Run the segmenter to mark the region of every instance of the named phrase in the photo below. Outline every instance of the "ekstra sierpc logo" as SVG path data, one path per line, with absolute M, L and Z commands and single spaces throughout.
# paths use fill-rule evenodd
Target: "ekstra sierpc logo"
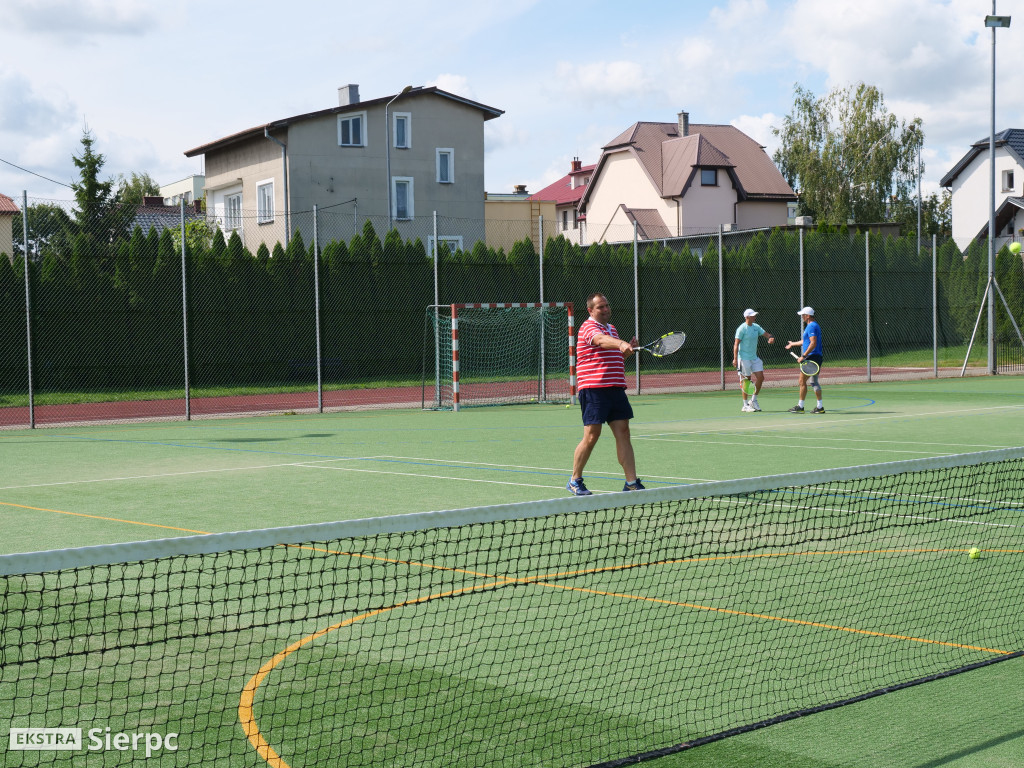
M 147 758 L 160 751 L 178 751 L 178 733 L 163 734 L 150 732 L 137 732 L 133 733 L 115 732 L 108 728 L 94 728 L 87 731 L 83 737 L 83 728 L 19 728 L 11 727 L 9 738 L 9 750 L 14 751 L 121 751 L 144 752 Z
M 82 747 L 82 728 L 17 728 L 11 727 L 8 747 L 13 751 L 80 751 Z

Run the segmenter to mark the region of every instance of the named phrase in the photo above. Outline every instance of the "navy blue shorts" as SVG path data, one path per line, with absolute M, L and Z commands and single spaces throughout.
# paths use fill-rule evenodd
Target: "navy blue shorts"
M 625 389 L 618 387 L 602 387 L 600 388 L 587 388 L 579 391 L 579 401 L 581 408 L 584 425 L 602 424 L 608 422 L 632 419 L 634 415 L 626 394 Z

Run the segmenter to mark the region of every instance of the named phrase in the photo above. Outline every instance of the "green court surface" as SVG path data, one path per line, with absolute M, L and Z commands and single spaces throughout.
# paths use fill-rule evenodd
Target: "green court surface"
M 0 512 L 5 522 L 0 554 L 548 499 L 565 496 L 572 452 L 582 433 L 578 408 L 538 405 L 466 409 L 460 412 L 374 411 L 0 431 Z M 1024 376 L 993 377 L 825 386 L 825 414 L 789 414 L 795 392 L 784 387 L 763 390 L 760 413 L 741 413 L 737 391 L 635 396 L 632 430 L 639 474 L 649 488 L 940 456 L 1018 446 L 1024 406 Z M 1005 768 L 1024 764 L 1024 731 L 1018 715 L 1024 705 L 1024 659 L 1013 660 L 741 735 L 649 762 L 653 767 L 723 766 L 730 768 L 840 768 L 870 766 L 901 768 Z M 694 593 L 670 597 L 689 605 L 744 579 L 761 589 L 777 589 L 781 613 L 791 584 L 830 577 L 828 568 L 803 562 L 759 575 L 755 566 L 733 576 L 724 565 L 714 583 L 687 581 Z M 793 647 L 730 649 L 732 667 L 755 679 L 764 664 L 798 668 L 804 648 Z M 606 431 L 587 468 L 586 480 L 594 492 L 618 492 L 623 485 L 611 434 Z M 935 595 L 926 582 L 931 571 L 906 567 L 897 576 L 913 586 L 905 612 L 916 636 L 929 637 L 928 611 L 911 611 Z M 732 622 L 758 623 L 756 601 L 730 594 L 739 617 L 725 617 L 707 641 L 728 648 Z M 657 584 L 630 583 L 651 576 L 643 574 L 600 576 L 589 589 L 606 577 L 608 594 L 657 590 Z M 996 558 L 982 558 L 963 567 L 987 570 L 994 590 L 1017 579 L 998 567 Z M 527 620 L 543 625 L 583 604 L 583 598 L 537 609 Z M 365 637 L 365 651 L 374 658 L 400 657 L 400 649 L 371 646 L 395 640 Z M 824 622 L 835 605 L 824 597 L 800 607 Z M 695 689 L 686 697 L 694 709 L 716 706 Z M 880 642 L 849 635 L 828 652 L 842 656 L 847 643 Z M 670 628 L 648 641 L 657 650 L 672 645 Z M 1007 611 L 1019 613 L 1021 589 L 1008 589 Z M 439 671 L 425 666 L 412 673 L 423 686 Z M 501 614 L 501 599 L 480 602 L 483 614 Z M 629 633 L 609 626 L 607 633 L 621 643 Z M 848 567 L 834 576 L 858 584 Z M 516 685 L 515 698 L 528 697 L 529 685 Z M 538 709 L 533 730 L 545 728 L 543 711 Z M 942 546 L 923 534 L 916 546 Z M 618 727 L 630 728 L 625 707 Z M 846 600 L 862 600 L 853 585 Z M 388 764 L 402 765 L 400 749 Z
M 578 408 L 540 405 L 464 409 L 459 412 L 373 411 L 0 431 L 0 507 L 7 523 L 0 554 L 164 537 L 197 532 L 220 532 L 546 499 L 565 495 L 573 450 L 582 433 Z M 887 462 L 1021 445 L 1024 410 L 1024 377 L 995 377 L 825 386 L 825 415 L 786 413 L 796 400 L 792 389 L 765 389 L 761 395 L 762 413 L 741 413 L 738 392 L 696 393 L 633 397 L 632 430 L 639 474 L 650 487 Z M 587 485 L 596 492 L 621 491 L 622 481 L 611 434 L 606 430 L 586 470 Z

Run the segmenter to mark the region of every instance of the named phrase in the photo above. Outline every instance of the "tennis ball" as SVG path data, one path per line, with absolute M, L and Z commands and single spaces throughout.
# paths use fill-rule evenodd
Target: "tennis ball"
M 974 559 L 980 559 L 980 550 L 976 547 L 972 547 L 969 552 L 969 558 Z
M 571 404 L 568 404 L 564 407 L 568 409 L 571 408 Z
M 1021 243 L 1016 241 L 1009 244 L 1009 251 L 1013 254 L 1019 254 L 1021 251 Z

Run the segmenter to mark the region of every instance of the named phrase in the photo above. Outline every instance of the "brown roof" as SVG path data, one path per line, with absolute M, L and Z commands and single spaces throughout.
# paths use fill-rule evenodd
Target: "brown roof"
M 19 214 L 20 211 L 14 202 L 12 198 L 0 193 L 0 214 Z
M 326 109 L 281 119 L 247 129 L 185 151 L 185 157 L 193 157 L 218 149 L 264 134 L 265 129 L 275 130 L 306 120 L 348 112 L 357 112 L 371 106 L 388 103 L 394 95 Z M 456 95 L 440 89 L 435 86 L 413 88 L 405 98 L 412 98 L 418 95 L 431 94 L 467 105 L 481 110 L 486 121 L 503 115 L 504 111 Z
M 653 209 L 631 209 L 624 205 L 620 205 L 629 221 L 637 223 L 638 237 L 645 240 L 660 239 L 674 236 L 673 231 L 666 225 L 658 212 Z
M 680 136 L 678 123 L 637 122 L 606 145 L 598 166 L 603 163 L 609 152 L 632 150 L 663 197 L 673 197 L 681 195 L 693 174 L 700 166 L 723 168 L 731 175 L 742 199 L 796 200 L 797 196 L 759 143 L 731 125 L 690 124 L 688 136 Z

